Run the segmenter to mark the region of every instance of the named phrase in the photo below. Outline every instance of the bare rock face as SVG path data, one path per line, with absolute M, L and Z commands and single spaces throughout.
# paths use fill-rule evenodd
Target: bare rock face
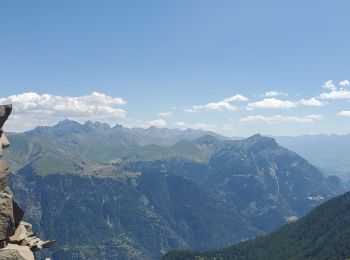
M 8 171 L 8 166 L 5 160 L 0 158 L 0 240 L 4 241 L 10 236 L 14 234 L 16 228 L 15 225 L 13 213 L 13 205 L 12 201 L 13 201 L 12 195 L 7 185 Z M 5 106 L 0 106 L 0 150 L 1 153 L 0 156 L 2 156 L 2 150 L 7 148 L 9 145 L 8 141 L 5 135 L 2 130 L 3 125 L 9 116 L 11 112 L 12 108 L 9 104 Z
M 0 159 L 0 191 L 4 191 L 5 190 L 7 186 L 8 170 L 8 166 L 5 160 Z
M 35 258 L 33 252 L 40 249 L 50 246 L 54 241 L 43 241 L 35 236 L 33 233 L 31 224 L 23 222 L 22 220 L 24 212 L 14 200 L 13 195 L 7 184 L 9 169 L 6 161 L 2 159 L 3 150 L 9 147 L 10 143 L 3 132 L 3 126 L 12 111 L 12 105 L 0 105 L 0 249 L 0 260 L 34 260 Z
M 7 238 L 15 233 L 15 225 L 13 215 L 12 196 L 8 194 L 1 192 L 0 195 L 0 240 L 6 240 Z
M 23 211 L 15 201 L 14 200 L 12 201 L 13 207 L 13 214 L 15 226 L 17 227 L 20 225 L 22 218 L 23 220 L 24 213 Z
M 13 243 L 19 244 L 23 246 L 28 246 L 32 251 L 36 251 L 48 247 L 54 243 L 55 242 L 51 240 L 47 241 L 43 241 L 39 238 L 36 237 L 32 231 L 32 225 L 23 221 L 21 221 L 19 226 L 17 228 L 14 235 L 10 237 L 9 236 L 9 241 Z
M 30 249 L 30 248 L 26 246 L 22 246 L 14 244 L 8 244 L 4 249 L 0 250 L 0 259 L 7 260 L 35 260 L 35 258 L 33 253 Z
M 0 150 L 0 157 L 2 154 L 2 150 L 8 148 L 10 144 L 2 129 L 4 124 L 8 118 L 11 113 L 12 109 L 12 105 L 0 105 L 0 143 L 1 141 Z

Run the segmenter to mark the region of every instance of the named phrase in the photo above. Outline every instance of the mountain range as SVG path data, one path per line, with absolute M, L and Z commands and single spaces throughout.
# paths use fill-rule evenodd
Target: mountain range
M 210 250 L 227 246 L 268 233 L 287 223 L 294 221 L 321 203 L 343 192 L 341 181 L 336 177 L 325 177 L 320 170 L 295 153 L 279 145 L 274 138 L 257 135 L 241 140 L 232 140 L 214 133 L 197 130 L 160 129 L 153 127 L 146 129 L 130 129 L 120 126 L 110 127 L 104 124 L 88 122 L 84 124 L 66 120 L 52 127 L 40 127 L 28 132 L 10 134 L 11 150 L 5 155 L 12 168 L 11 187 L 19 203 L 25 211 L 25 215 L 42 237 L 49 237 L 58 241 L 48 254 L 55 259 L 155 259 L 173 249 Z

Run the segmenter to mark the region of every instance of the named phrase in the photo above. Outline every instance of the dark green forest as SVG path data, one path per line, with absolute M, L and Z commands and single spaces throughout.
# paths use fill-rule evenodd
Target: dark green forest
M 350 191 L 348 193 L 330 200 L 319 206 L 304 217 L 293 223 L 284 226 L 268 235 L 260 237 L 250 241 L 240 243 L 236 245 L 219 250 L 214 251 L 202 252 L 177 251 L 167 253 L 162 260 L 193 259 L 266 259 L 272 260 L 287 259 L 346 259 L 350 257 Z

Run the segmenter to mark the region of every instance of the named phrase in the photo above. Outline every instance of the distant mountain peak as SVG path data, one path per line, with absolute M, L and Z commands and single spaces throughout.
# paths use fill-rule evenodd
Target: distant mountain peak
M 278 145 L 275 139 L 270 137 L 264 136 L 261 135 L 261 134 L 257 134 L 242 140 L 242 144 L 245 148 L 252 149 L 252 148 L 255 149 L 255 148 L 260 149 L 260 150 L 269 148 L 273 149 L 277 147 L 278 147 Z
M 67 119 L 65 119 L 60 121 L 55 125 L 51 127 L 54 128 L 75 128 L 80 127 L 83 125 L 78 122 L 73 120 Z
M 98 122 L 93 122 L 89 120 L 90 121 L 86 121 L 83 126 L 86 130 L 107 130 L 111 129 L 110 125 L 109 125 L 105 123 L 101 123 L 97 121 Z
M 251 136 L 246 139 L 256 139 L 265 138 L 259 133 L 256 134 Z

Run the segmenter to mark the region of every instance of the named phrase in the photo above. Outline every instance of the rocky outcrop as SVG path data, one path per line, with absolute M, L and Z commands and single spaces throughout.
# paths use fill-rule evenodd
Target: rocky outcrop
M 8 244 L 5 248 L 0 250 L 0 259 L 9 260 L 34 260 L 35 258 L 34 254 L 33 253 L 29 248 L 29 247 L 17 245 L 18 244 Z
M 44 241 L 37 237 L 35 235 L 32 231 L 32 225 L 23 221 L 21 221 L 15 232 L 15 234 L 10 237 L 9 238 L 9 242 L 29 247 L 32 252 L 45 248 L 49 247 L 50 245 L 54 243 L 55 242 L 50 240 L 48 241 Z
M 22 221 L 23 215 L 24 215 L 23 211 L 14 200 L 13 195 L 7 183 L 9 172 L 9 168 L 6 162 L 2 157 L 4 148 L 5 149 L 11 145 L 3 132 L 2 128 L 9 116 L 12 110 L 12 105 L 0 105 L 0 249 L 0 260 L 34 260 L 35 258 L 33 252 L 40 249 L 50 246 L 54 241 L 43 241 L 32 233 L 32 226 L 28 223 Z

